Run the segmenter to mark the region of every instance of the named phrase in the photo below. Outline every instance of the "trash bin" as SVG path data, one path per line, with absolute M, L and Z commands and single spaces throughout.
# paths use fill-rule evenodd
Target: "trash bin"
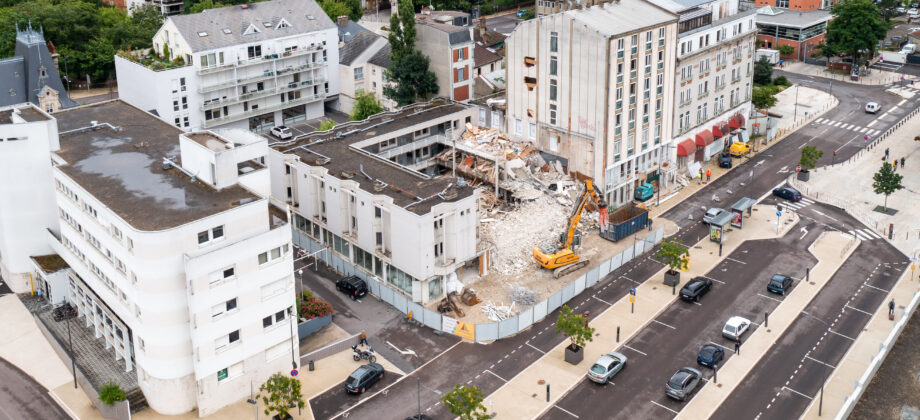
M 308 363 L 309 367 L 309 371 L 314 371 L 314 360 L 310 359 Z

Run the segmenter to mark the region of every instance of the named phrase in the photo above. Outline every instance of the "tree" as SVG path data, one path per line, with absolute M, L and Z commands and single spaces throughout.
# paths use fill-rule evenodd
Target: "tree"
M 429 69 L 430 60 L 419 51 L 411 51 L 409 55 L 393 60 L 390 68 L 387 72 L 387 77 L 393 83 L 388 83 L 384 88 L 383 92 L 385 96 L 397 102 L 399 107 L 414 103 L 417 97 L 425 99 L 438 92 L 437 78 Z
M 777 51 L 779 51 L 781 55 L 787 56 L 795 53 L 795 48 L 789 45 L 780 45 L 777 47 Z
M 259 388 L 259 393 L 256 398 L 261 398 L 263 404 L 265 408 L 264 412 L 266 416 L 271 416 L 274 412 L 279 417 L 283 419 L 289 417 L 289 409 L 296 407 L 301 409 L 306 405 L 301 392 L 301 384 L 299 380 L 279 372 L 274 374 L 264 383 Z
M 126 395 L 123 389 L 117 384 L 110 381 L 101 386 L 98 393 L 98 399 L 108 406 L 111 406 L 117 402 L 126 400 Z
M 383 107 L 373 94 L 369 92 L 362 92 L 356 96 L 350 119 L 354 121 L 358 121 L 363 120 L 370 116 L 377 114 L 384 111 Z
M 900 0 L 882 0 L 878 3 L 878 7 L 882 15 L 887 23 L 892 17 L 896 17 L 900 14 L 897 12 L 897 8 L 901 6 Z
M 338 17 L 344 15 L 349 16 L 352 12 L 351 8 L 344 2 L 340 1 L 332 0 L 324 0 L 319 2 L 320 6 L 333 22 L 336 22 Z
M 901 183 L 903 176 L 894 172 L 892 165 L 888 162 L 885 162 L 877 173 L 874 174 L 873 179 L 873 189 L 876 194 L 883 194 L 885 197 L 883 211 L 887 212 L 887 200 L 889 195 L 899 190 L 904 188 Z
M 656 257 L 669 268 L 669 274 L 675 274 L 677 269 L 686 269 L 688 264 L 687 260 L 684 258 L 689 256 L 688 248 L 673 238 L 668 238 L 660 246 L 656 253 Z
M 415 49 L 415 43 L 417 35 L 415 24 L 415 13 L 413 4 L 411 0 L 403 0 L 398 2 L 398 14 L 393 14 L 390 19 L 390 28 L 388 36 L 388 41 L 391 48 L 391 61 L 395 63 L 396 61 L 411 54 Z
M 872 0 L 847 0 L 836 3 L 832 10 L 833 19 L 828 23 L 826 41 L 827 45 L 832 45 L 835 50 L 848 53 L 852 58 L 854 64 L 861 62 L 861 53 L 874 55 L 878 46 L 878 41 L 884 39 L 890 26 L 882 18 L 878 8 Z
M 775 91 L 772 87 L 766 86 L 755 86 L 752 90 L 752 104 L 759 109 L 768 109 L 775 105 L 777 101 L 775 97 Z
M 485 395 L 475 386 L 461 386 L 458 382 L 452 390 L 444 394 L 441 399 L 443 403 L 453 415 L 458 417 L 462 420 L 485 420 L 490 418 L 486 408 L 482 403 Z
M 593 337 L 595 329 L 588 326 L 583 316 L 575 314 L 567 305 L 563 305 L 560 311 L 555 327 L 555 333 L 562 333 L 571 341 L 569 346 L 572 351 L 577 351 L 586 345 L 587 342 L 593 341 Z
M 361 6 L 361 0 L 344 0 L 350 11 L 348 14 L 349 19 L 356 22 L 360 20 L 363 15 L 363 10 Z
M 762 85 L 769 85 L 771 81 L 772 75 L 772 66 L 766 57 L 762 57 L 754 64 L 754 73 L 753 80 L 755 84 Z
M 823 151 L 819 150 L 814 146 L 806 146 L 802 148 L 799 164 L 803 169 L 806 172 L 814 168 L 818 161 L 823 155 Z
M 200 0 L 190 7 L 186 9 L 188 14 L 193 14 L 200 13 L 205 10 L 216 8 L 225 7 L 231 5 L 227 3 L 223 3 L 219 1 L 211 0 Z
M 330 130 L 335 127 L 336 123 L 332 120 L 330 119 L 322 122 L 318 128 L 317 127 L 316 131 L 326 131 Z
M 821 43 L 815 48 L 813 50 L 812 56 L 817 57 L 823 57 L 828 58 L 836 56 L 838 54 L 834 47 L 825 43 Z

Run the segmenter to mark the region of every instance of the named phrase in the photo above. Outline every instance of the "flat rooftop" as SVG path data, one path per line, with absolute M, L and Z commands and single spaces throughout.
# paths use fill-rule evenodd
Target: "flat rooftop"
M 358 182 L 362 190 L 391 197 L 395 204 L 417 214 L 427 214 L 434 205 L 445 202 L 455 202 L 472 195 L 474 189 L 470 187 L 457 187 L 455 182 L 448 175 L 431 178 L 407 170 L 385 159 L 373 157 L 355 150 L 351 145 L 398 130 L 415 126 L 424 127 L 425 122 L 466 110 L 467 106 L 454 103 L 442 102 L 427 106 L 404 109 L 395 116 L 391 113 L 372 117 L 355 125 L 336 126 L 333 132 L 313 134 L 299 139 L 295 142 L 275 143 L 270 146 L 277 150 L 296 155 L 307 165 L 325 167 L 332 176 Z M 452 184 L 451 193 L 441 196 L 437 195 Z M 375 180 L 388 184 L 380 190 Z M 420 198 L 428 198 L 410 206 Z M 339 132 L 344 134 L 339 138 L 335 137 Z
M 15 105 L 5 108 L 7 109 L 0 110 L 0 124 L 12 124 L 19 121 L 13 121 L 13 114 L 18 111 L 18 115 L 26 122 L 32 122 L 49 120 L 50 118 L 33 108 L 30 103 L 24 103 L 26 104 Z
M 118 100 L 68 109 L 54 114 L 57 119 L 60 135 L 60 150 L 56 154 L 68 163 L 59 167 L 62 171 L 134 228 L 143 231 L 157 231 L 177 227 L 256 200 L 258 196 L 238 185 L 218 191 L 200 182 L 192 182 L 190 178 L 174 167 L 164 171 L 162 163 L 164 157 L 179 159 L 179 136 L 183 131 L 147 113 Z M 96 120 L 101 126 L 71 133 L 66 132 L 88 127 Z M 117 132 L 103 123 L 121 128 Z
M 69 267 L 69 265 L 57 254 L 50 254 L 46 255 L 36 256 L 31 257 L 44 272 L 50 274 Z

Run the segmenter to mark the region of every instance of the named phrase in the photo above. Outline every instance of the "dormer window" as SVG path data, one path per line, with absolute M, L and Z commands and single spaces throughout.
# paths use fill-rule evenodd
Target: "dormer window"
M 279 22 L 275 28 L 277 31 L 277 29 L 288 28 L 292 26 L 286 21 L 286 20 L 282 18 Z
M 268 28 L 272 27 L 272 23 L 270 22 L 263 22 L 263 26 L 267 28 Z
M 256 34 L 261 32 L 255 25 L 251 24 L 250 24 L 244 32 L 243 35 L 247 35 Z
M 228 35 L 232 33 L 232 31 L 228 28 L 224 28 L 223 31 L 224 34 L 228 34 Z
M 197 33 L 199 37 L 205 37 L 209 34 L 206 32 L 202 31 Z
M 40 74 L 40 78 L 44 78 L 47 77 L 47 73 L 45 68 L 43 65 L 39 70 Z

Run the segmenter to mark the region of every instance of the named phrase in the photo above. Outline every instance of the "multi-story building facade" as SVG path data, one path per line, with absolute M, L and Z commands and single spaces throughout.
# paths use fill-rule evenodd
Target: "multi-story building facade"
M 52 250 L 45 237 L 48 229 L 57 231 L 58 218 L 55 209 L 49 204 L 55 201 L 52 187 L 50 153 L 58 148 L 57 124 L 54 119 L 34 105 L 25 103 L 17 105 L 0 108 L 0 180 L 0 198 L 0 249 L 0 275 L 15 292 L 30 291 L 28 274 L 31 270 L 30 256 L 47 254 Z
M 135 106 L 152 112 L 179 127 L 190 129 L 236 128 L 263 131 L 275 126 L 323 116 L 324 102 L 338 94 L 338 40 L 337 27 L 313 0 L 274 0 L 265 2 L 206 10 L 200 14 L 169 16 L 153 38 L 153 53 L 162 56 L 163 61 L 144 61 L 130 54 L 120 54 L 115 58 L 120 97 Z
M 484 274 L 488 261 L 481 261 L 486 250 L 479 242 L 478 190 L 450 178 L 450 168 L 441 168 L 433 157 L 451 146 L 453 138 L 464 130 L 465 123 L 472 121 L 474 109 L 471 105 L 439 101 L 406 107 L 394 112 L 375 115 L 366 120 L 338 125 L 333 133 L 318 133 L 294 141 L 274 143 L 268 157 L 273 197 L 287 202 L 293 210 L 294 242 L 333 266 L 339 272 L 357 275 L 416 302 L 427 303 L 445 296 L 447 280 L 465 269 L 467 274 Z
M 429 69 L 436 75 L 439 90 L 437 95 L 443 97 L 462 102 L 472 99 L 473 93 L 474 45 L 469 27 L 453 25 L 456 17 L 450 15 L 446 16 L 418 14 L 416 29 L 417 33 L 416 48 L 431 60 Z
M 361 31 L 341 46 L 339 52 L 339 62 L 340 92 L 336 106 L 338 110 L 347 114 L 351 114 L 355 98 L 362 93 L 371 93 L 387 111 L 397 106 L 396 102 L 384 95 L 383 91 L 386 81 L 385 71 L 389 68 L 390 60 L 390 47 L 387 39 L 369 31 Z
M 22 29 L 16 26 L 15 52 L 12 57 L 0 59 L 0 93 L 0 107 L 30 102 L 49 113 L 78 105 L 68 95 L 57 69 L 57 55 L 50 50 L 41 28 L 35 30 L 30 24 Z
M 747 141 L 745 127 L 751 110 L 750 97 L 751 93 L 756 30 L 754 10 L 739 13 L 737 0 L 723 1 L 651 0 L 657 4 L 679 15 L 674 91 L 670 94 L 675 98 L 673 111 L 672 136 L 676 141 L 674 150 L 669 150 L 669 156 L 676 157 L 677 167 L 683 167 L 694 161 L 706 161 L 723 150 L 723 147 L 735 141 Z
M 46 232 L 43 236 L 70 267 L 67 278 L 68 300 L 77 307 L 82 323 L 102 338 L 128 372 L 136 371 L 138 384 L 151 408 L 162 414 L 177 415 L 196 409 L 201 417 L 250 395 L 250 383 L 262 383 L 270 374 L 290 369 L 292 360 L 298 360 L 292 314 L 294 295 L 291 232 L 285 212 L 269 204 L 267 168 L 263 164 L 268 148 L 264 138 L 243 130 L 187 133 L 119 100 L 75 108 L 55 114 L 60 132 L 60 150 L 53 154 L 53 184 L 60 230 Z
M 758 30 L 757 40 L 763 46 L 769 49 L 777 49 L 782 46 L 792 47 L 792 53 L 782 57 L 801 60 L 811 57 L 813 53 L 817 52 L 821 44 L 825 43 L 827 26 L 832 17 L 830 10 L 824 8 L 802 11 L 766 6 L 757 9 L 756 23 Z
M 674 84 L 675 47 L 677 38 L 678 15 L 644 0 L 622 0 L 579 10 L 570 10 L 520 23 L 506 42 L 507 102 L 507 131 L 514 139 L 534 142 L 543 151 L 567 158 L 569 169 L 594 179 L 611 205 L 620 205 L 632 199 L 634 187 L 651 172 L 657 170 L 663 147 L 669 140 Z
M 541 0 L 537 0 L 535 6 L 535 12 L 536 16 L 542 16 L 562 12 L 568 10 L 573 10 L 587 8 L 596 5 L 600 5 L 614 0 Z

